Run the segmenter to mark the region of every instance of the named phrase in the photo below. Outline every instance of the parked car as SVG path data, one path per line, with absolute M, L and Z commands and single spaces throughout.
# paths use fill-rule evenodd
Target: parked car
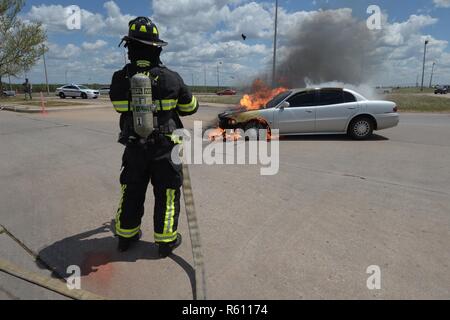
M 447 94 L 448 92 L 448 87 L 438 86 L 436 86 L 435 89 L 434 93 L 437 94 Z
M 4 90 L 3 92 L 2 90 L 2 95 L 5 97 L 15 97 L 16 95 L 16 91 L 12 90 Z
M 225 95 L 235 95 L 238 93 L 234 90 L 230 89 L 224 89 L 226 90 L 218 91 L 216 94 L 220 96 Z
M 104 87 L 99 89 L 99 93 L 102 95 L 109 95 L 110 91 L 110 88 L 108 87 Z
M 60 97 L 61 99 L 65 99 L 66 97 L 70 97 L 74 99 L 78 97 L 85 99 L 91 98 L 94 99 L 98 98 L 100 94 L 99 91 L 90 89 L 86 87 L 81 85 L 72 84 L 70 85 L 66 85 L 62 87 L 56 89 L 56 95 Z
M 372 135 L 374 130 L 381 130 L 397 126 L 399 122 L 399 116 L 395 102 L 369 100 L 354 91 L 340 88 L 316 88 L 314 89 L 299 89 L 289 90 L 277 96 L 262 109 L 249 111 L 243 108 L 226 112 L 219 115 L 219 126 L 223 129 L 243 129 L 250 138 L 260 138 L 260 130 L 266 130 L 278 129 L 280 135 L 323 134 L 347 134 L 353 138 L 359 140 L 367 139 Z

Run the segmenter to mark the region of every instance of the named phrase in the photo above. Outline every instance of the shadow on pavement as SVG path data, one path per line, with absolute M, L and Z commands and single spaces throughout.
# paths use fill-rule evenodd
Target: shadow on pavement
M 114 219 L 112 222 L 103 224 L 101 227 L 68 237 L 54 243 L 40 250 L 38 254 L 39 260 L 41 260 L 51 267 L 53 276 L 57 278 L 66 278 L 70 276 L 67 272 L 68 266 L 79 266 L 81 270 L 81 275 L 84 276 L 97 272 L 99 268 L 114 262 L 135 262 L 139 260 L 158 260 L 158 246 L 152 242 L 140 241 L 133 245 L 127 252 L 121 253 L 117 251 L 117 238 L 110 235 L 113 233 Z M 191 286 L 194 299 L 195 299 L 195 269 L 185 260 L 179 256 L 173 254 L 168 257 L 179 265 L 188 275 Z M 38 262 L 36 263 L 40 268 L 44 268 L 42 264 Z

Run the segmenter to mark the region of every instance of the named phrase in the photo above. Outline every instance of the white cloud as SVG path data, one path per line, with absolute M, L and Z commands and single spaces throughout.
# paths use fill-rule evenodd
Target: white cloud
M 433 0 L 436 6 L 437 7 L 446 8 L 450 8 L 450 0 Z
M 81 8 L 81 30 L 88 35 L 122 36 L 128 31 L 128 21 L 132 19 L 133 16 L 121 13 L 120 9 L 114 1 L 109 1 L 104 3 L 104 7 L 106 10 L 106 17 L 98 13 L 94 13 Z M 54 5 L 47 5 L 43 4 L 41 5 L 32 7 L 25 17 L 28 20 L 36 22 L 41 22 L 50 33 L 67 32 L 72 32 L 67 27 L 66 23 L 69 16 L 69 13 L 67 9 L 70 6 Z
M 49 59 L 60 60 L 66 60 L 74 58 L 78 58 L 81 53 L 81 49 L 77 46 L 74 44 L 67 44 L 66 46 L 62 46 L 52 43 L 48 43 L 47 46 L 49 48 L 48 57 Z
M 92 43 L 87 42 L 83 42 L 82 47 L 84 50 L 91 51 L 95 51 L 104 47 L 108 44 L 106 41 L 102 40 L 97 40 L 96 42 Z
M 210 83 L 214 81 L 217 63 L 222 61 L 221 72 L 243 81 L 250 80 L 256 73 L 269 69 L 271 64 L 274 8 L 273 2 L 259 2 L 248 0 L 152 0 L 153 19 L 160 29 L 161 37 L 170 43 L 163 51 L 163 60 L 169 67 L 173 67 L 189 80 L 193 72 L 197 78 L 203 79 L 204 66 Z M 88 37 L 78 44 L 58 45 L 51 45 L 48 57 L 56 61 L 67 60 L 68 64 L 63 67 L 54 66 L 54 72 L 62 72 L 63 78 L 66 67 L 72 68 L 84 79 L 85 75 L 75 69 L 88 70 L 103 81 L 109 81 L 112 72 L 120 67 L 124 61 L 123 53 L 104 36 L 119 37 L 127 33 L 128 21 L 134 17 L 123 12 L 114 1 L 106 1 L 103 12 L 92 12 L 82 8 L 81 33 Z M 379 32 L 379 38 L 375 54 L 381 57 L 380 82 L 384 78 L 397 83 L 414 82 L 422 60 L 424 39 L 431 40 L 428 49 L 428 61 L 437 60 L 440 71 L 444 76 L 445 64 L 450 65 L 450 58 L 447 41 L 435 38 L 424 33 L 425 28 L 439 23 L 438 19 L 426 14 L 416 14 L 403 21 L 389 23 L 386 15 L 384 19 L 383 30 Z M 310 21 L 318 11 L 288 11 L 280 6 L 279 13 L 279 59 L 283 59 L 294 44 L 303 23 Z M 59 5 L 39 5 L 32 7 L 24 17 L 29 20 L 42 22 L 50 33 L 68 33 L 66 26 L 66 7 Z M 351 20 L 353 14 L 351 8 L 333 10 L 333 19 Z M 89 56 L 89 51 L 102 49 L 108 48 L 108 52 L 99 57 Z M 434 0 L 437 7 L 450 7 L 450 0 Z M 241 40 L 241 34 L 248 36 L 246 41 Z

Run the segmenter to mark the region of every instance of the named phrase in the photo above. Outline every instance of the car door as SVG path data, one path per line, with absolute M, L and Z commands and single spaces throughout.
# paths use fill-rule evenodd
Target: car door
M 82 89 L 81 91 L 80 87 L 76 86 L 74 86 L 74 96 L 77 97 L 81 97 L 82 95 Z
M 275 109 L 274 115 L 274 119 L 276 126 L 280 131 L 280 134 L 312 133 L 315 131 L 315 126 L 316 114 L 315 110 L 316 98 L 316 90 L 308 90 L 296 94 L 285 100 L 289 103 L 289 107 Z
M 64 94 L 68 97 L 72 97 L 76 96 L 76 87 L 72 86 L 66 86 L 64 89 Z
M 321 133 L 330 133 L 345 132 L 349 119 L 359 111 L 359 106 L 355 97 L 349 92 L 339 89 L 321 89 L 318 93 L 319 102 L 316 111 L 316 132 Z

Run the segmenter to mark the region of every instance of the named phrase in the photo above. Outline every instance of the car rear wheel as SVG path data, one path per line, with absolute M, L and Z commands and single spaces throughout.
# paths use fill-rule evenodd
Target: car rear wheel
M 83 99 L 87 99 L 88 98 L 87 94 L 83 92 L 81 95 L 82 100 Z
M 361 117 L 354 119 L 351 123 L 348 130 L 348 133 L 353 139 L 358 140 L 363 140 L 367 139 L 372 136 L 374 128 L 374 124 L 372 119 L 368 117 Z
M 60 91 L 59 96 L 61 99 L 65 99 L 66 97 L 64 93 L 62 91 L 61 93 Z

